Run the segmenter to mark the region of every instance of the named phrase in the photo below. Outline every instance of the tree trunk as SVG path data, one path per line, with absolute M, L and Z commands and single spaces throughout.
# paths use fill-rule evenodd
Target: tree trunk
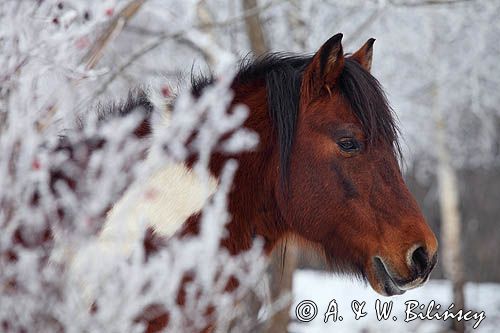
M 297 47 L 299 52 L 306 52 L 306 42 L 307 30 L 306 23 L 302 17 L 301 6 L 302 2 L 299 0 L 290 0 L 290 9 L 288 13 L 288 23 L 290 28 L 290 32 Z
M 264 35 L 263 29 L 260 20 L 259 13 L 257 10 L 257 0 L 242 0 L 243 9 L 247 12 L 253 11 L 253 14 L 245 17 L 245 22 L 247 34 L 250 41 L 251 47 L 253 52 L 255 56 L 259 56 L 269 51 L 265 40 Z
M 451 163 L 449 151 L 446 142 L 446 128 L 439 101 L 439 89 L 436 83 L 433 92 L 434 96 L 434 108 L 433 113 L 435 114 L 438 158 L 438 165 L 437 176 L 439 191 L 440 212 L 441 218 L 441 247 L 442 259 L 445 276 L 452 281 L 454 310 L 464 309 L 465 305 L 464 286 L 463 257 L 461 251 L 461 224 L 459 206 L 459 192 L 456 171 Z M 452 323 L 452 329 L 456 332 L 464 333 L 465 329 L 464 321 L 458 321 L 454 320 Z
M 271 295 L 271 301 L 274 302 L 282 295 L 292 292 L 293 275 L 297 265 L 298 251 L 294 244 L 289 244 L 282 253 L 280 246 L 277 246 L 275 251 L 273 251 L 272 256 L 271 263 L 268 270 Z M 247 12 L 253 12 L 252 15 L 245 16 L 245 22 L 247 34 L 251 45 L 252 50 L 255 56 L 259 56 L 269 51 L 269 48 L 266 42 L 262 26 L 259 15 L 257 0 L 242 0 L 243 9 Z M 287 332 L 289 320 L 289 312 L 291 304 L 290 303 L 272 316 L 262 327 L 263 332 L 273 333 L 282 332 Z M 282 256 L 285 255 L 284 262 L 284 267 L 282 267 Z
M 284 294 L 292 294 L 293 282 L 293 275 L 298 263 L 298 257 L 299 249 L 295 244 L 288 242 L 283 251 L 280 251 L 284 245 L 276 247 L 272 257 L 272 261 L 268 271 L 270 276 L 270 286 L 271 300 L 275 301 Z M 263 332 L 268 333 L 287 332 L 290 319 L 289 315 L 291 303 L 289 303 L 274 314 L 268 321 Z

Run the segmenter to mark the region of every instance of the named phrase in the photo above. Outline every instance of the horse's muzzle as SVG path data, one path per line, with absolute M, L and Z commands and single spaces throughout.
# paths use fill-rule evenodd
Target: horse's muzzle
M 430 258 L 424 259 L 422 254 L 418 253 L 417 255 L 413 256 L 410 265 L 412 272 L 411 277 L 404 279 L 394 273 L 394 271 L 381 257 L 377 256 L 373 258 L 373 263 L 375 270 L 375 274 L 382 288 L 382 292 L 388 296 L 404 294 L 403 293 L 407 290 L 413 289 L 422 285 L 428 280 L 431 272 L 437 262 L 437 254 L 435 254 Z M 418 248 L 415 252 L 421 252 Z

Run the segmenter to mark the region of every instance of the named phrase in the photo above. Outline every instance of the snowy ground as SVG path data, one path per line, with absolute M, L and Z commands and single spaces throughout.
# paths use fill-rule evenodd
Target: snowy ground
M 289 327 L 289 333 L 357 332 L 369 333 L 378 332 L 388 333 L 393 332 L 444 332 L 450 321 L 417 319 L 409 322 L 405 322 L 405 311 L 407 307 L 404 302 L 414 300 L 426 305 L 425 312 L 432 300 L 441 305 L 438 313 L 443 313 L 451 305 L 451 288 L 449 282 L 444 280 L 431 280 L 424 287 L 409 291 L 402 296 L 386 297 L 380 296 L 368 287 L 357 281 L 351 281 L 347 278 L 336 277 L 331 274 L 305 270 L 297 272 L 294 277 L 294 303 L 291 310 L 291 317 L 293 321 Z M 500 284 L 486 283 L 481 284 L 467 283 L 466 288 L 467 309 L 479 313 L 484 310 L 485 318 L 475 330 L 471 328 L 477 320 L 473 319 L 467 323 L 468 332 L 500 332 Z M 295 311 L 297 304 L 304 300 L 314 301 L 318 309 L 317 316 L 312 321 L 305 323 L 298 321 Z M 377 320 L 375 312 L 375 306 L 377 298 L 382 302 L 393 302 L 393 309 L 388 320 Z M 334 323 L 331 316 L 326 324 L 324 321 L 324 316 L 332 299 L 336 301 L 339 319 Z M 353 300 L 357 300 L 359 303 L 366 302 L 363 309 L 368 315 L 355 321 L 351 305 Z M 457 309 L 452 309 L 455 314 Z M 308 316 L 307 312 L 302 314 Z M 343 321 L 339 320 L 341 315 Z

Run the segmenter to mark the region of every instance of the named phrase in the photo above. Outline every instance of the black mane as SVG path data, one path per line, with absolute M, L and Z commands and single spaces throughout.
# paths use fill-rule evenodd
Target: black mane
M 268 99 L 268 109 L 279 144 L 280 150 L 280 167 L 283 184 L 287 183 L 290 159 L 294 139 L 299 108 L 302 77 L 304 70 L 311 61 L 312 56 L 301 56 L 278 53 L 271 53 L 255 60 L 244 59 L 232 85 L 244 84 L 261 79 L 265 81 Z M 378 80 L 365 70 L 355 61 L 346 57 L 344 68 L 338 80 L 338 87 L 342 95 L 350 105 L 353 112 L 360 122 L 369 142 L 385 142 L 392 147 L 397 157 L 401 157 L 401 150 L 398 141 L 398 129 L 393 111 Z M 214 78 L 211 76 L 192 77 L 192 93 L 196 96 L 200 96 L 204 88 L 214 82 Z
M 140 110 L 144 112 L 145 118 L 149 118 L 154 109 L 154 107 L 147 94 L 147 92 L 139 88 L 129 91 L 129 92 L 126 100 L 118 103 L 104 104 L 98 105 L 97 115 L 99 121 L 104 121 L 110 118 L 117 117 L 122 117 L 126 116 L 135 111 Z
M 130 91 L 126 100 L 120 103 L 102 104 L 98 105 L 97 112 L 98 121 L 101 123 L 105 122 L 110 119 L 120 117 L 125 117 L 135 112 L 141 115 L 142 119 L 134 131 L 134 134 L 139 138 L 150 136 L 152 132 L 151 118 L 154 111 L 154 107 L 145 90 L 139 89 L 134 89 Z M 79 127 L 83 129 L 83 123 L 79 122 Z

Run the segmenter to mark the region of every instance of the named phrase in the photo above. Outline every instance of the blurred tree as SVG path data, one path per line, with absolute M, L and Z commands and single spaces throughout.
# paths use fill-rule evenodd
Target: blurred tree
M 270 281 L 271 301 L 276 303 L 283 308 L 276 311 L 267 323 L 263 332 L 269 333 L 280 332 L 287 332 L 290 319 L 290 312 L 291 302 L 288 298 L 293 291 L 293 276 L 298 264 L 299 253 L 299 249 L 296 244 L 285 239 L 282 244 L 278 245 L 274 251 L 268 271 L 270 276 Z M 281 297 L 285 297 L 286 304 L 278 301 Z
M 461 233 L 462 227 L 459 206 L 459 193 L 456 172 L 450 160 L 450 154 L 446 142 L 446 127 L 439 101 L 439 88 L 435 84 L 433 94 L 434 100 L 433 104 L 436 126 L 436 142 L 438 165 L 437 176 L 439 195 L 441 222 L 441 251 L 443 255 L 443 264 L 445 275 L 452 283 L 453 302 L 457 309 L 465 309 L 464 278 L 463 268 L 462 239 Z M 465 330 L 465 325 L 463 321 L 454 320 L 452 323 L 452 329 L 456 332 L 463 333 Z
M 258 7 L 257 0 L 242 0 L 243 9 L 248 13 L 252 13 L 245 16 L 245 22 L 247 34 L 250 41 L 251 46 L 253 53 L 257 56 L 259 56 L 269 51 L 269 49 L 266 42 L 262 25 L 260 21 L 259 12 Z
M 293 245 L 289 247 L 285 246 L 286 240 L 281 245 L 277 246 L 273 252 L 270 266 L 269 264 L 268 272 L 271 302 L 278 300 L 282 295 L 291 294 L 293 286 L 293 274 L 297 265 L 297 251 Z M 245 22 L 246 30 L 253 54 L 258 57 L 270 51 L 266 41 L 264 31 L 260 18 L 257 0 L 242 0 L 243 8 L 247 14 L 245 17 Z M 288 327 L 291 302 L 288 302 L 275 312 L 262 327 L 262 331 L 270 333 L 277 332 L 286 332 Z

